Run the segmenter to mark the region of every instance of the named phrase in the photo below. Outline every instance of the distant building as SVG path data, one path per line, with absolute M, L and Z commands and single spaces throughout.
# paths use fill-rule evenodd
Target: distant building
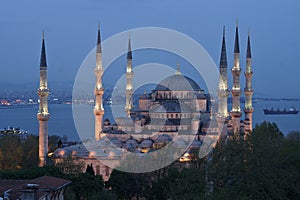
M 21 130 L 20 128 L 8 127 L 9 128 L 0 129 L 0 138 L 7 136 L 16 136 L 21 137 L 19 138 L 23 140 L 28 138 L 30 134 L 26 131 Z
M 7 200 L 49 200 L 64 200 L 64 191 L 66 187 L 71 183 L 71 181 L 63 179 L 53 177 L 49 176 L 43 176 L 35 179 L 23 180 L 13 180 L 9 179 L 5 180 L 5 179 L 0 180 L 0 199 Z
M 219 137 L 244 139 L 252 130 L 252 96 L 253 92 L 251 79 L 252 79 L 251 53 L 250 44 L 250 36 L 248 36 L 247 53 L 247 59 L 245 75 L 246 79 L 246 86 L 244 90 L 246 98 L 245 106 L 244 110 L 245 114 L 245 120 L 241 120 L 242 112 L 240 105 L 241 88 L 240 81 L 241 66 L 240 68 L 240 57 L 238 27 L 236 25 L 236 32 L 234 50 L 234 65 L 231 71 L 233 76 L 233 87 L 229 91 L 228 82 L 227 61 L 225 37 L 225 28 L 223 34 L 222 46 L 219 69 L 220 74 L 218 90 L 218 109 L 213 109 L 211 105 L 211 98 L 209 94 L 205 93 L 195 81 L 181 73 L 179 64 L 178 64 L 176 73 L 168 77 L 158 84 L 154 90 L 139 97 L 139 105 L 133 105 L 133 97 L 134 87 L 132 83 L 134 76 L 132 68 L 132 61 L 131 42 L 129 37 L 127 58 L 126 77 L 126 104 L 124 110 L 126 117 L 115 119 L 116 124 L 111 124 L 109 119 L 103 120 L 103 116 L 105 111 L 103 107 L 103 97 L 104 89 L 102 81 L 103 70 L 102 63 L 102 54 L 100 34 L 100 28 L 98 28 L 95 75 L 96 81 L 94 93 L 95 95 L 95 105 L 94 109 L 95 121 L 95 140 L 85 142 L 79 145 L 62 148 L 57 149 L 54 153 L 54 160 L 56 164 L 64 158 L 71 156 L 75 160 L 84 162 L 86 166 L 92 164 L 96 173 L 102 175 L 105 181 L 107 181 L 112 170 L 111 168 L 103 164 L 98 160 L 107 160 L 116 167 L 122 159 L 122 151 L 127 151 L 139 153 L 145 153 L 159 149 L 171 142 L 179 132 L 182 139 L 175 141 L 178 148 L 188 149 L 178 160 L 183 162 L 190 161 L 189 153 L 194 149 L 200 148 L 205 137 L 211 138 L 216 142 Z M 233 100 L 231 112 L 229 111 L 228 104 L 228 97 L 231 91 Z M 192 143 L 184 142 L 184 138 L 193 136 Z M 92 146 L 93 151 L 86 149 L 84 144 Z M 109 145 L 105 139 L 109 139 Z

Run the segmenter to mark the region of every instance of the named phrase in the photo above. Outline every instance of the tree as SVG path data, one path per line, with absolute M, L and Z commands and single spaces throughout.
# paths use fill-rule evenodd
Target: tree
M 47 175 L 48 176 L 52 176 L 60 178 L 64 178 L 65 175 L 61 172 L 59 168 L 52 166 L 45 166 L 43 167 L 34 167 L 29 169 L 13 170 L 1 170 L 0 173 L 0 179 L 32 179 Z
M 31 168 L 38 165 L 38 137 L 36 136 L 30 135 L 27 139 L 22 142 L 22 151 L 27 153 L 24 153 L 23 156 L 21 165 L 23 169 L 26 169 Z
M 268 122 L 263 122 L 255 127 L 252 133 L 246 141 L 228 141 L 227 144 L 218 144 L 214 154 L 214 162 L 213 166 L 215 169 L 214 175 L 215 187 L 213 198 L 218 199 L 220 198 L 225 199 L 300 199 L 300 157 L 300 143 L 295 141 L 285 140 L 282 133 L 278 128 L 276 124 Z
M 48 144 L 48 152 L 53 152 L 58 148 L 58 144 L 60 140 L 61 142 L 61 137 L 56 135 L 51 135 L 50 137 L 49 135 Z
M 91 162 L 91 165 L 87 165 L 86 171 L 84 172 L 91 174 L 91 175 L 95 175 L 95 173 Z
M 149 175 L 149 173 L 129 173 L 116 170 L 113 170 L 113 171 L 107 184 L 107 187 L 111 188 L 113 193 L 116 194 L 117 198 L 120 199 L 131 199 L 136 198 L 134 199 L 144 198 L 148 199 L 150 188 L 152 181 Z
M 69 174 L 65 176 L 68 180 L 72 181 L 72 183 L 66 192 L 66 193 L 70 193 L 66 196 L 66 200 L 71 199 L 92 199 L 89 197 L 93 197 L 98 196 L 99 199 L 101 199 L 102 193 L 104 186 L 102 176 L 96 175 L 92 175 L 88 173 L 79 173 L 75 174 Z
M 205 178 L 203 169 L 195 168 L 185 168 L 180 171 L 176 168 L 170 168 L 167 173 L 169 174 L 158 181 L 153 183 L 151 194 L 151 199 L 204 199 L 205 189 Z
M 82 172 L 84 168 L 84 163 L 79 161 L 74 160 L 72 157 L 65 157 L 67 158 L 62 158 L 64 159 L 56 164 L 56 165 L 63 173 L 68 174 L 78 174 Z
M 23 155 L 24 152 L 21 144 L 21 140 L 19 136 L 12 135 L 8 135 L 3 137 L 0 139 L 0 151 L 2 152 L 3 158 L 2 156 L 2 161 L 0 165 L 0 169 L 20 169 L 23 158 L 22 159 Z
M 286 135 L 286 139 L 291 140 L 295 140 L 300 141 L 300 131 L 294 131 L 290 132 Z

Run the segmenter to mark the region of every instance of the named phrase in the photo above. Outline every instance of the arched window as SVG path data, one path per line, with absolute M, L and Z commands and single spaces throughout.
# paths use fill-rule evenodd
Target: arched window
M 100 175 L 100 166 L 98 164 L 96 167 L 96 175 Z
M 108 176 L 109 176 L 109 167 L 107 166 L 105 166 L 105 175 Z

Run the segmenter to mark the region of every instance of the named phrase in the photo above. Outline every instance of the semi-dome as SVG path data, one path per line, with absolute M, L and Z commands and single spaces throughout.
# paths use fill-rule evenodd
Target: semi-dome
M 166 91 L 170 90 L 175 91 L 198 91 L 202 89 L 199 86 L 195 81 L 188 77 L 181 74 L 176 74 L 171 76 L 170 76 L 163 80 L 162 80 L 160 84 L 159 83 L 155 89 L 155 90 L 160 91 Z

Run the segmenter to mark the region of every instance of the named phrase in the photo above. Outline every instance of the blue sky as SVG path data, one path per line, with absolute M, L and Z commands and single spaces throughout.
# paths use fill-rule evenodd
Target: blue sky
M 97 23 L 101 22 L 102 38 L 105 39 L 119 32 L 138 27 L 153 26 L 168 28 L 179 31 L 191 37 L 200 43 L 208 52 L 216 63 L 219 63 L 222 28 L 224 24 L 227 28 L 227 52 L 230 69 L 232 65 L 234 30 L 237 17 L 240 29 L 240 43 L 242 68 L 245 69 L 245 61 L 246 39 L 249 29 L 251 34 L 252 44 L 253 66 L 254 73 L 253 84 L 256 96 L 285 97 L 300 97 L 298 86 L 300 86 L 300 67 L 298 59 L 300 51 L 300 25 L 298 21 L 300 17 L 300 2 L 296 0 L 281 1 L 277 0 L 268 1 L 214 0 L 209 1 L 189 0 L 182 1 L 170 0 L 56 0 L 49 1 L 41 0 L 30 0 L 24 1 L 10 0 L 8 1 L 0 1 L 0 57 L 1 77 L 0 84 L 4 82 L 13 82 L 22 84 L 30 82 L 37 82 L 42 30 L 46 31 L 46 44 L 49 69 L 49 81 L 73 81 L 80 65 L 89 52 L 95 47 Z M 134 57 L 136 63 L 144 63 L 143 58 Z M 167 63 L 176 66 L 176 60 Z

